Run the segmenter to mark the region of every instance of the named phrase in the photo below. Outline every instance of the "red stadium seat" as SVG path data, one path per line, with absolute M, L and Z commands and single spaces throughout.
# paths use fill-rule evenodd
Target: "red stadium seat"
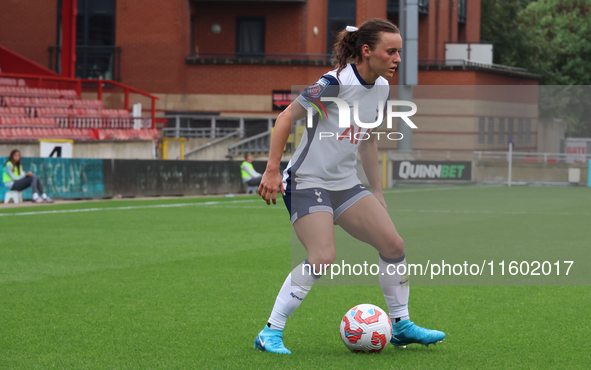
M 57 127 L 57 123 L 55 119 L 47 118 L 41 118 L 19 117 L 0 117 L 0 125 L 20 126 L 25 127 Z
M 25 108 L 21 107 L 0 107 L 0 117 L 26 117 L 27 115 Z
M 25 97 L 48 98 L 80 99 L 79 98 L 75 90 L 44 89 L 42 88 L 20 87 L 14 86 L 0 86 L 0 96 Z

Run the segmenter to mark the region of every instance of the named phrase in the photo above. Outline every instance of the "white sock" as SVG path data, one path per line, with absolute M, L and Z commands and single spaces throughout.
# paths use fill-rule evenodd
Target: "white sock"
M 34 202 L 38 197 L 39 197 L 37 193 L 33 193 L 32 198 Z
M 312 287 L 315 282 L 321 275 L 314 275 L 311 271 L 311 266 L 307 259 L 291 271 L 280 290 L 275 302 L 272 312 L 268 321 L 269 327 L 274 330 L 283 330 L 288 317 L 297 309 Z
M 42 195 L 42 199 L 45 199 L 43 200 L 47 199 L 47 197 L 46 193 L 43 193 Z
M 395 259 L 386 258 L 380 255 L 379 266 L 379 281 L 385 298 L 392 323 L 396 323 L 396 319 L 405 320 L 409 319 L 408 305 L 409 299 L 409 276 L 406 269 L 407 265 L 404 254 L 401 258 Z M 405 275 L 400 275 L 395 271 L 405 272 Z M 398 267 L 403 265 L 405 267 Z

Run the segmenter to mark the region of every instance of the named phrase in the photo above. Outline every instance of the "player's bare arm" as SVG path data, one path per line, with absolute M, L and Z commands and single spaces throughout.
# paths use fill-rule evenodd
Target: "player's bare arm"
M 279 170 L 282 154 L 290 133 L 292 121 L 301 119 L 305 117 L 306 112 L 302 106 L 298 103 L 291 103 L 277 118 L 271 139 L 269 157 L 266 169 L 259 186 L 258 193 L 266 202 L 268 205 L 272 202 L 276 204 L 277 192 L 280 188 L 281 195 L 286 195 L 282 183 L 282 178 Z

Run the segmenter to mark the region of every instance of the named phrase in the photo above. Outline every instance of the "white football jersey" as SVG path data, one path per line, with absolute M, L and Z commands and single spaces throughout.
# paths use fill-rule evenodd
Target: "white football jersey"
M 348 189 L 360 183 L 354 167 L 357 161 L 357 153 L 359 145 L 364 139 L 368 139 L 372 129 L 360 127 L 354 121 L 354 103 L 358 105 L 358 120 L 364 123 L 373 123 L 377 121 L 379 108 L 383 108 L 383 115 L 386 116 L 385 107 L 390 92 L 388 81 L 381 76 L 372 84 L 368 84 L 360 77 L 355 64 L 348 64 L 339 74 L 334 70 L 322 76 L 319 81 L 309 87 L 295 100 L 306 109 L 313 108 L 313 127 L 307 127 L 297 148 L 283 174 L 284 188 L 293 190 L 313 188 L 322 188 L 335 191 Z M 321 97 L 338 97 L 349 104 L 350 127 L 339 127 L 339 111 L 336 104 L 328 101 L 322 101 Z

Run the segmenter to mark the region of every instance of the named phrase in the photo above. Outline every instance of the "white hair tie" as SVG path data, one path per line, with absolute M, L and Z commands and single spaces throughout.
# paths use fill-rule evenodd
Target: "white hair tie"
M 353 26 L 346 26 L 346 31 L 350 32 L 354 32 L 358 31 L 358 28 Z

